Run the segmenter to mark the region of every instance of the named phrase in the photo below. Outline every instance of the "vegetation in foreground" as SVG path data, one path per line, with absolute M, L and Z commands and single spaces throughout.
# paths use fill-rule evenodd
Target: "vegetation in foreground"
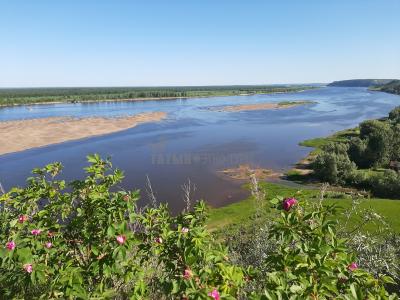
M 0 106 L 30 104 L 52 102 L 74 102 L 95 101 L 116 100 L 156 98 L 181 98 L 200 97 L 223 96 L 229 96 L 245 94 L 267 94 L 272 93 L 295 92 L 307 89 L 316 88 L 309 85 L 239 85 L 237 86 L 209 86 L 165 87 L 115 87 L 93 88 L 32 88 L 10 89 L 0 89 Z
M 166 206 L 161 204 L 139 209 L 136 205 L 139 192 L 119 190 L 114 187 L 124 177 L 121 171 L 111 169 L 111 163 L 95 155 L 89 157 L 90 165 L 86 168 L 87 178 L 67 183 L 56 178 L 62 167 L 58 162 L 36 170 L 25 188 L 15 188 L 1 196 L 0 225 L 0 298 L 8 299 L 249 299 L 398 299 L 395 294 L 390 295 L 386 288 L 395 283 L 394 278 L 378 270 L 371 272 L 364 268 L 363 261 L 357 258 L 357 252 L 352 250 L 350 240 L 340 235 L 336 221 L 331 217 L 337 214 L 335 205 L 324 205 L 320 202 L 309 201 L 302 197 L 274 198 L 268 202 L 268 210 L 273 211 L 266 237 L 269 244 L 262 256 L 258 256 L 258 249 L 253 249 L 244 256 L 220 243 L 205 230 L 206 208 L 203 202 L 197 203 L 192 211 L 185 211 L 177 216 L 171 216 Z M 255 191 L 258 202 L 265 199 L 257 187 Z M 251 257 L 249 264 L 244 262 Z

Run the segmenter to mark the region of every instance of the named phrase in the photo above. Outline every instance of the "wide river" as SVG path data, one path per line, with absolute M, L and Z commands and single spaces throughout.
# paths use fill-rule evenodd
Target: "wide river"
M 145 191 L 146 175 L 150 178 L 157 200 L 161 202 L 168 202 L 171 209 L 176 211 L 184 207 L 182 185 L 189 180 L 196 186 L 194 199 L 202 198 L 214 206 L 221 206 L 244 198 L 246 194 L 239 184 L 223 177 L 216 171 L 246 163 L 260 167 L 274 169 L 279 171 L 289 168 L 308 153 L 311 149 L 297 145 L 300 141 L 311 138 L 325 136 L 342 129 L 353 127 L 363 120 L 386 116 L 391 109 L 400 104 L 400 96 L 370 91 L 364 88 L 345 88 L 326 87 L 297 93 L 261 95 L 182 99 L 162 101 L 117 102 L 78 104 L 59 104 L 13 107 L 0 109 L 0 121 L 57 116 L 117 116 L 156 111 L 168 112 L 168 118 L 160 123 L 143 124 L 131 129 L 108 135 L 54 145 L 0 156 L 0 181 L 6 190 L 15 185 L 23 185 L 32 168 L 41 166 L 54 161 L 61 161 L 64 165 L 63 178 L 70 179 L 83 176 L 82 168 L 86 165 L 86 155 L 90 153 L 98 153 L 105 157 L 110 156 L 114 165 L 124 170 L 126 176 L 122 185 L 125 188 L 140 188 L 142 192 L 142 204 L 148 200 Z M 218 112 L 207 109 L 215 106 L 264 103 L 297 100 L 316 100 L 316 104 L 295 107 L 287 109 L 232 112 Z

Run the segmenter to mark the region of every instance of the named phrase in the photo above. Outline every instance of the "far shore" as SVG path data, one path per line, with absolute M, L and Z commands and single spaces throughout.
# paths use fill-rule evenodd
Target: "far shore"
M 154 101 L 173 100 L 177 100 L 181 99 L 183 100 L 199 98 L 225 97 L 247 96 L 260 95 L 280 94 L 285 93 L 299 93 L 307 90 L 306 88 L 301 90 L 291 91 L 287 92 L 283 92 L 279 91 L 280 92 L 260 93 L 246 93 L 230 95 L 229 94 L 225 95 L 188 96 L 182 97 L 155 97 L 133 98 L 125 98 L 109 99 L 87 100 L 78 100 L 56 101 L 43 101 L 28 103 L 0 104 L 0 109 L 2 108 L 20 106 L 28 106 L 43 105 L 50 104 L 48 105 L 61 104 L 80 104 L 91 103 L 114 102 L 131 102 Z
M 68 117 L 56 117 L 8 121 L 0 122 L 0 155 L 21 151 L 33 148 L 41 147 L 64 142 L 102 135 L 109 134 L 131 128 L 143 123 L 160 121 L 168 115 L 164 112 L 153 112 L 121 117 L 106 118 L 102 117 L 76 118 Z

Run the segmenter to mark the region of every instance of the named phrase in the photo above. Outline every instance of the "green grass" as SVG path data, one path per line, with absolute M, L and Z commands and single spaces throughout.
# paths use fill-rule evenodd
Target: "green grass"
M 228 228 L 235 228 L 239 226 L 246 226 L 253 222 L 252 218 L 257 211 L 261 206 L 251 196 L 250 198 L 224 207 L 210 209 L 210 217 L 206 226 L 212 231 L 228 230 Z M 268 208 L 267 201 L 277 196 L 281 196 L 285 197 L 294 196 L 299 199 L 308 199 L 316 201 L 319 197 L 321 191 L 317 190 L 306 189 L 299 191 L 298 189 L 271 183 L 261 183 L 262 187 L 265 191 L 267 196 L 263 208 L 261 208 L 263 218 L 273 218 L 273 213 Z M 370 208 L 383 216 L 387 222 L 395 232 L 400 233 L 400 204 L 400 200 L 394 200 L 375 198 L 361 200 L 359 207 L 365 209 Z M 335 203 L 339 205 L 344 210 L 348 210 L 351 206 L 352 201 L 349 195 L 338 192 L 327 192 L 324 202 L 328 204 Z M 349 226 L 355 225 L 359 217 L 355 217 L 349 222 Z M 344 217 L 340 212 L 337 217 L 339 222 L 344 220 Z M 365 228 L 368 230 L 373 230 L 374 226 L 370 225 Z
M 303 101 L 282 101 L 277 104 L 280 106 L 286 106 L 297 105 L 314 104 L 318 102 L 305 100 Z
M 337 132 L 330 136 L 306 140 L 299 143 L 300 146 L 311 147 L 315 148 L 312 152 L 312 154 L 316 154 L 321 151 L 321 148 L 325 145 L 331 142 L 344 142 L 349 140 L 350 138 L 355 137 L 359 135 L 359 128 L 357 127 L 358 128 L 347 129 L 340 131 Z

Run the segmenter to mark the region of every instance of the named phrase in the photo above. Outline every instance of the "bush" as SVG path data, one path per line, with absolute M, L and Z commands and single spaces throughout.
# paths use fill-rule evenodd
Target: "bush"
M 378 274 L 374 276 L 358 267 L 355 256 L 346 246 L 345 240 L 338 238 L 336 234 L 336 222 L 330 219 L 337 213 L 334 206 L 325 207 L 294 199 L 274 199 L 271 204 L 280 211 L 268 232 L 268 240 L 273 250 L 242 266 L 234 263 L 235 256 L 229 255 L 228 249 L 215 240 L 205 229 L 206 209 L 204 202 L 197 203 L 193 211 L 186 211 L 176 216 L 171 216 L 166 205 L 138 209 L 136 203 L 138 199 L 138 191 L 117 190 L 114 186 L 122 180 L 123 174 L 118 170 L 112 171 L 110 162 L 95 155 L 89 157 L 90 166 L 86 168 L 88 174 L 86 178 L 68 183 L 55 179 L 63 167 L 58 163 L 51 164 L 41 169 L 35 169 L 25 188 L 15 188 L 1 196 L 0 226 L 0 239 L 3 246 L 0 251 L 0 299 L 231 299 L 302 299 L 306 298 L 323 299 L 391 299 L 383 285 L 393 282 L 390 277 Z
M 334 184 L 346 184 L 347 178 L 356 168 L 355 164 L 351 162 L 348 156 L 346 151 L 349 147 L 347 145 L 340 143 L 335 144 L 331 143 L 324 147 L 323 152 L 318 155 L 312 165 L 315 175 L 320 179 L 326 182 Z
M 399 106 L 395 108 L 389 113 L 389 120 L 390 120 L 395 123 L 399 123 L 400 121 L 400 106 Z
M 374 175 L 369 179 L 369 183 L 373 190 L 375 195 L 382 197 L 393 197 L 393 195 L 400 195 L 400 177 L 398 173 L 392 170 L 385 170 L 385 172 Z
M 364 155 L 367 148 L 367 143 L 365 140 L 361 140 L 359 137 L 355 137 L 350 140 L 348 154 L 350 159 L 355 162 L 356 165 L 360 168 L 368 168 L 371 164 Z
M 120 170 L 111 171 L 111 163 L 95 155 L 89 157 L 90 166 L 86 169 L 88 176 L 84 179 L 67 184 L 63 181 L 56 180 L 55 176 L 61 171 L 61 165 L 56 163 L 34 171 L 35 176 L 29 179 L 27 188 L 15 188 L 1 197 L 1 222 L 0 239 L 3 246 L 0 251 L 0 299 L 49 299 L 60 298 L 83 299 L 142 299 L 147 297 L 163 299 L 154 294 L 171 295 L 178 298 L 187 297 L 195 299 L 206 298 L 213 290 L 226 299 L 233 299 L 243 282 L 243 271 L 229 263 L 225 249 L 211 239 L 204 228 L 205 210 L 204 202 L 196 205 L 194 212 L 183 213 L 176 217 L 172 217 L 165 206 L 144 209 L 141 213 L 137 208 L 138 191 L 109 191 L 124 177 Z
M 384 166 L 388 166 L 391 157 L 392 145 L 391 146 L 393 133 L 391 128 L 389 124 L 376 120 L 368 120 L 370 121 L 365 121 L 360 124 L 360 139 L 364 140 L 366 144 L 365 152 L 364 150 L 363 155 L 363 160 L 367 163 L 367 167 L 376 166 L 374 167 Z

